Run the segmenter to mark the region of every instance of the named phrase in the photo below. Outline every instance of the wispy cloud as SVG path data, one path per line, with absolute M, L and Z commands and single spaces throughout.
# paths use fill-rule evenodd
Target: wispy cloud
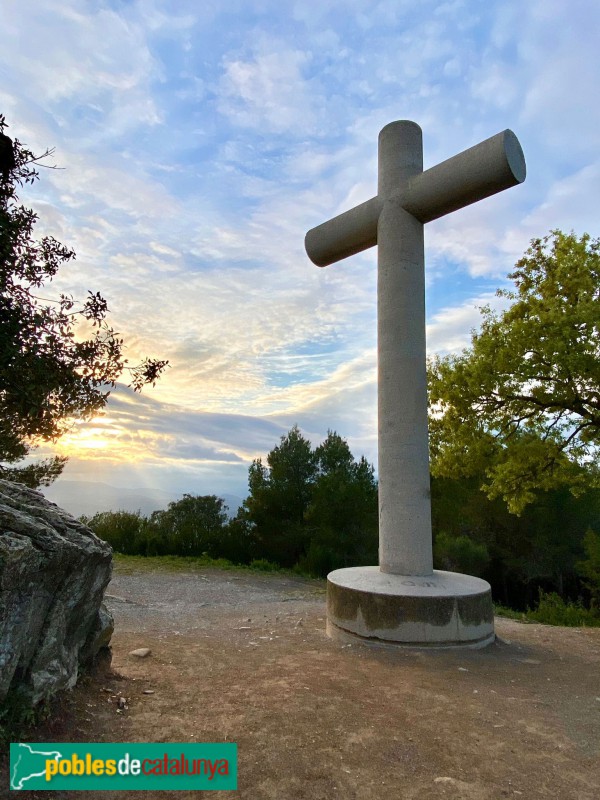
M 315 104 L 319 99 L 312 92 L 310 83 L 303 74 L 311 62 L 310 53 L 291 49 L 284 45 L 279 45 L 270 38 L 259 36 L 259 42 L 255 42 L 248 57 L 225 56 L 223 60 L 223 76 L 220 83 L 220 95 L 219 110 L 229 118 L 233 124 L 253 129 L 262 136 L 284 133 L 293 137 L 301 137 L 313 131 L 316 123 Z

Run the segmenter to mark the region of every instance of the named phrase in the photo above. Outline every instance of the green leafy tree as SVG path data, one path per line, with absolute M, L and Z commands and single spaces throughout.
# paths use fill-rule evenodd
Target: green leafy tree
M 141 542 L 144 538 L 144 532 L 147 520 L 138 512 L 112 511 L 99 512 L 90 517 L 81 517 L 81 522 L 89 526 L 100 538 L 109 543 L 116 552 L 131 555 L 140 554 Z
M 4 132 L 7 123 L 0 114 L 0 475 L 36 486 L 50 483 L 61 471 L 66 459 L 57 457 L 21 468 L 18 464 L 40 441 L 55 441 L 69 428 L 74 418 L 89 418 L 102 409 L 118 379 L 126 369 L 131 373 L 131 386 L 139 392 L 145 384 L 154 384 L 166 366 L 166 361 L 147 359 L 132 368 L 124 357 L 123 340 L 107 322 L 108 304 L 99 293 L 89 292 L 83 303 L 64 293 L 52 301 L 41 296 L 61 266 L 75 258 L 74 252 L 49 235 L 36 241 L 33 234 L 38 215 L 19 203 L 17 189 L 39 179 L 37 168 L 51 150 L 38 157 L 16 140 L 12 141 Z
M 220 540 L 224 533 L 228 518 L 224 500 L 214 495 L 200 496 L 185 494 L 181 500 L 169 503 L 166 510 L 153 512 L 148 523 L 148 540 L 161 542 L 157 554 L 167 553 L 184 556 L 198 556 L 206 554 L 212 557 L 221 557 Z
M 179 501 L 170 503 L 167 509 L 155 511 L 147 518 L 138 512 L 116 511 L 99 512 L 91 517 L 81 517 L 81 521 L 89 526 L 101 538 L 109 543 L 115 551 L 129 555 L 156 556 L 168 555 L 199 556 L 206 554 L 213 558 L 225 558 L 236 563 L 249 563 L 253 558 L 254 542 L 250 527 L 242 520 L 229 520 L 224 500 L 215 496 L 196 496 L 187 494 Z
M 600 241 L 556 231 L 533 242 L 510 276 L 516 289 L 497 293 L 513 302 L 502 314 L 484 307 L 481 331 L 472 333 L 472 346 L 461 354 L 432 359 L 429 364 L 430 421 L 433 476 L 485 476 L 482 487 L 490 498 L 502 497 L 513 513 L 519 513 L 536 497 L 536 491 L 567 485 L 575 494 L 600 483 L 596 462 L 600 440 Z

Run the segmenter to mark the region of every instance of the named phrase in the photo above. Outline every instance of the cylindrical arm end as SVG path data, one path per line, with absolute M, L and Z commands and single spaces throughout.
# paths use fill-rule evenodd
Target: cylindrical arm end
M 507 129 L 503 132 L 504 140 L 504 148 L 507 162 L 514 176 L 516 182 L 519 184 L 524 182 L 526 177 L 526 164 L 523 150 L 517 137 L 512 130 Z

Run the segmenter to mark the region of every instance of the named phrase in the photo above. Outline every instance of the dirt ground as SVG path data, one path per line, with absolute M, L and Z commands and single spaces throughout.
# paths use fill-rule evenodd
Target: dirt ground
M 204 569 L 199 572 L 117 572 L 108 590 L 108 602 L 115 617 L 112 669 L 84 681 L 65 701 L 60 718 L 43 729 L 41 741 L 238 742 L 239 791 L 206 794 L 251 800 L 435 800 L 494 800 L 501 798 L 595 800 L 600 796 L 600 629 L 564 629 L 496 619 L 497 644 L 482 651 L 390 651 L 338 644 L 325 637 L 325 584 L 296 578 Z M 102 792 L 103 800 L 125 798 L 198 797 L 198 792 Z M 20 798 L 98 798 L 96 793 L 21 792 Z M 129 651 L 148 646 L 152 653 L 144 659 L 132 657 Z M 116 696 L 126 697 L 128 708 L 117 712 Z

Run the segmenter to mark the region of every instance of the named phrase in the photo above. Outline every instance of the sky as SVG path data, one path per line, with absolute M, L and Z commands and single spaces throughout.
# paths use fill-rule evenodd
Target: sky
M 503 306 L 496 294 L 531 240 L 557 228 L 597 236 L 600 180 L 600 47 L 600 5 L 594 0 L 419 0 L 203 0 L 4 0 L 0 6 L 0 109 L 9 125 L 7 132 L 38 153 L 52 147 L 59 170 L 41 170 L 41 181 L 19 196 L 39 214 L 38 235 L 50 234 L 76 250 L 77 260 L 63 267 L 47 291 L 85 297 L 87 290 L 99 291 L 108 301 L 111 322 L 124 338 L 131 364 L 147 355 L 171 362 L 161 382 L 137 395 L 122 382 L 112 394 L 102 416 L 74 426 L 60 442 L 37 451 L 70 456 L 62 478 L 172 493 L 246 495 L 250 461 L 266 455 L 295 423 L 315 446 L 333 429 L 347 440 L 354 454 L 377 463 L 375 249 L 319 270 L 304 253 L 305 231 L 376 194 L 378 130 L 393 120 L 412 119 L 423 128 L 425 169 L 509 127 L 517 134 L 526 158 L 526 183 L 428 224 L 425 230 L 428 352 L 446 354 L 467 347 L 482 305 Z

